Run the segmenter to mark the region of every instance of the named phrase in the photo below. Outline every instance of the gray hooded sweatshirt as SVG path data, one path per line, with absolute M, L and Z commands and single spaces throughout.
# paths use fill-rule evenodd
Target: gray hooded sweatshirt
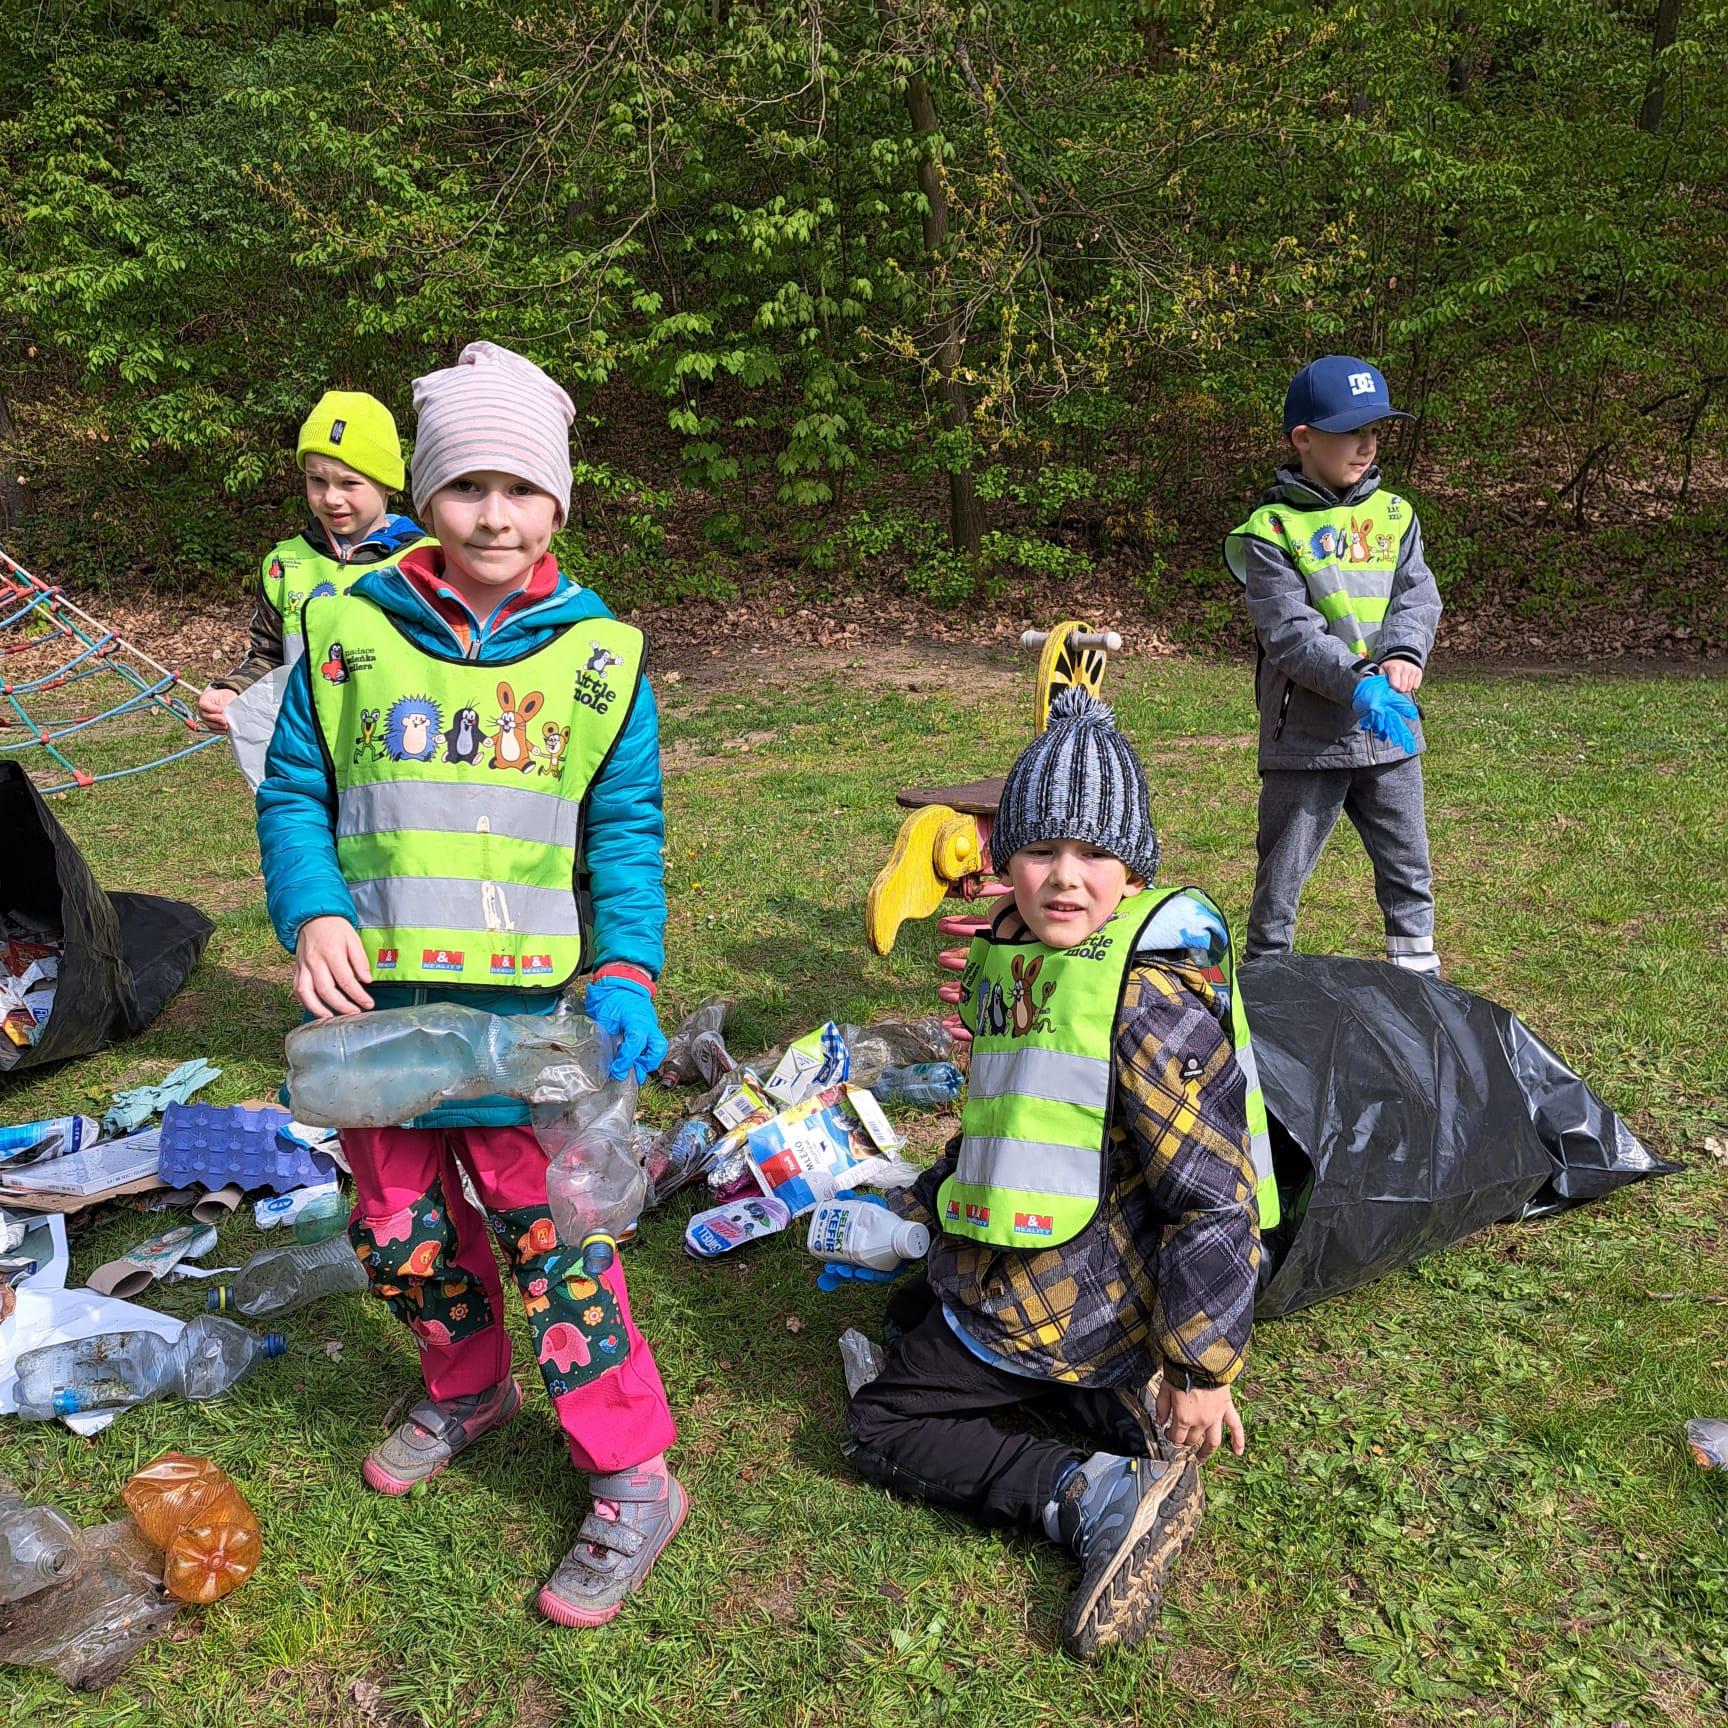
M 1350 768 L 1400 761 L 1409 753 L 1362 730 L 1349 704 L 1359 678 L 1387 658 L 1404 658 L 1422 667 L 1431 651 L 1443 603 L 1425 559 L 1420 525 L 1413 518 L 1401 541 L 1386 615 L 1374 647 L 1374 661 L 1365 660 L 1329 631 L 1292 559 L 1281 549 L 1251 535 L 1239 541 L 1245 564 L 1246 598 L 1261 653 L 1255 675 L 1260 718 L 1258 764 L 1260 771 Z M 1380 488 L 1380 470 L 1372 468 L 1342 496 L 1286 466 L 1258 499 L 1260 505 L 1284 503 L 1299 511 L 1363 504 Z M 1426 747 L 1420 721 L 1412 724 L 1417 753 Z

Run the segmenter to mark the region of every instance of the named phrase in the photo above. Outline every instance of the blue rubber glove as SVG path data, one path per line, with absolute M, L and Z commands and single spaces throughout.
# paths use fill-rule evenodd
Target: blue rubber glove
M 876 1283 L 892 1282 L 903 1276 L 913 1263 L 903 1260 L 897 1268 L 887 1271 L 838 1263 L 825 1263 L 817 1281 L 818 1290 L 831 1292 L 849 1280 Z
M 631 1075 L 639 1084 L 659 1068 L 667 1049 L 667 1041 L 658 1024 L 652 997 L 642 985 L 630 979 L 611 977 L 592 980 L 586 987 L 585 1011 L 598 1027 L 618 1039 L 618 1050 L 608 1072 L 613 1080 L 622 1080 Z
M 1408 696 L 1395 690 L 1384 675 L 1376 673 L 1358 680 L 1352 698 L 1352 710 L 1359 718 L 1359 725 L 1380 741 L 1390 743 L 1413 755 L 1416 749 L 1415 739 L 1407 723 L 1419 718 L 1417 707 Z

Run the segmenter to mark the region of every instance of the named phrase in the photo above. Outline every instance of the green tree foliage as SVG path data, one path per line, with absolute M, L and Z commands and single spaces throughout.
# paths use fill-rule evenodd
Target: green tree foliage
M 1609 487 L 1642 486 L 1663 511 L 1682 511 L 1725 436 L 1728 123 L 1723 10 L 1699 0 L 1385 0 L 1384 4 L 1174 0 L 874 0 L 567 0 L 341 0 L 325 5 L 0 0 L 1 246 L 0 437 L 23 484 L 22 534 L 95 575 L 133 567 L 189 577 L 242 567 L 259 530 L 244 517 L 285 491 L 293 426 L 322 387 L 371 388 L 408 423 L 408 379 L 481 334 L 524 348 L 578 394 L 583 503 L 570 555 L 653 568 L 673 492 L 710 497 L 704 533 L 718 555 L 793 546 L 812 564 L 898 552 L 932 592 L 961 594 L 989 567 L 1059 572 L 1113 544 L 1155 569 L 1177 520 L 1226 515 L 1268 458 L 1284 378 L 1315 351 L 1372 355 L 1426 417 L 1402 459 L 1457 486 L 1538 488 L 1581 525 Z

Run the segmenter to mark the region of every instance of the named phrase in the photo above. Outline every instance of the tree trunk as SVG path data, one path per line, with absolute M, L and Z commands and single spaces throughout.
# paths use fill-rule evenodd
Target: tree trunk
M 1665 101 L 1665 74 L 1660 65 L 1660 56 L 1676 41 L 1682 0 L 1659 0 L 1652 36 L 1652 72 L 1638 118 L 1638 129 L 1653 136 L 1660 131 Z
M 959 316 L 946 283 L 944 252 L 949 230 L 949 211 L 939 167 L 928 153 L 918 163 L 918 184 L 926 205 L 921 224 L 937 332 L 936 369 L 945 422 L 952 431 L 965 431 L 971 420 L 969 395 L 959 373 L 964 349 Z M 949 473 L 951 543 L 954 549 L 976 558 L 982 549 L 983 519 L 970 459 Z M 938 119 L 926 77 L 920 71 L 907 78 L 904 101 L 913 132 L 923 140 L 939 135 Z M 886 31 L 892 27 L 894 16 L 893 0 L 877 0 L 878 14 Z

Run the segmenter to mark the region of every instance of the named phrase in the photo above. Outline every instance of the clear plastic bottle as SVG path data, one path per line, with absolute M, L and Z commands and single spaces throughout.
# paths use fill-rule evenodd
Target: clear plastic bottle
M 567 1097 L 603 1086 L 609 1056 L 593 1023 L 582 1016 L 502 1017 L 457 1004 L 436 1003 L 308 1022 L 289 1033 L 285 1045 L 291 1106 L 297 1119 L 316 1126 L 375 1127 L 399 1125 L 447 1100 L 500 1093 L 519 1098 L 532 1097 L 546 1070 L 555 1068 Z
M 327 1296 L 362 1292 L 367 1286 L 366 1274 L 345 1234 L 307 1245 L 300 1243 L 262 1250 L 243 1264 L 231 1282 L 220 1283 L 207 1298 L 208 1309 L 225 1313 L 234 1312 L 256 1319 L 275 1317 Z
M 949 1062 L 927 1062 L 910 1065 L 891 1065 L 884 1068 L 869 1088 L 880 1101 L 941 1108 L 957 1100 L 965 1079 L 958 1067 Z
M 204 1315 L 190 1322 L 172 1342 L 155 1333 L 141 1331 L 101 1334 L 26 1351 L 17 1358 L 18 1415 L 39 1420 L 96 1411 L 123 1409 L 171 1395 L 200 1401 L 223 1394 L 259 1360 L 283 1355 L 287 1344 L 281 1333 L 256 1334 L 231 1321 Z
M 632 1081 L 610 1082 L 601 1095 L 605 1102 L 598 1111 L 546 1101 L 533 1107 L 535 1135 L 549 1156 L 547 1191 L 553 1225 L 561 1242 L 580 1246 L 583 1268 L 588 1277 L 598 1277 L 613 1263 L 618 1235 L 639 1216 L 647 1196 L 647 1178 L 632 1152 L 636 1088 Z
M 27 1505 L 11 1484 L 0 1481 L 0 1603 L 12 1603 L 52 1585 L 63 1584 L 76 1575 L 84 1555 L 81 1529 L 56 1507 Z
M 872 1088 L 883 1070 L 892 1065 L 907 1065 L 946 1061 L 953 1054 L 953 1039 L 938 1016 L 929 1016 L 913 1021 L 884 1020 L 868 1026 L 845 1025 L 840 1029 L 851 1057 L 851 1083 Z
M 711 998 L 689 1015 L 670 1036 L 666 1053 L 655 1077 L 660 1083 L 669 1086 L 693 1082 L 701 1072 L 694 1057 L 694 1045 L 697 1038 L 708 1032 L 719 1038 L 723 1033 L 732 1008 L 731 1002 L 722 998 Z

